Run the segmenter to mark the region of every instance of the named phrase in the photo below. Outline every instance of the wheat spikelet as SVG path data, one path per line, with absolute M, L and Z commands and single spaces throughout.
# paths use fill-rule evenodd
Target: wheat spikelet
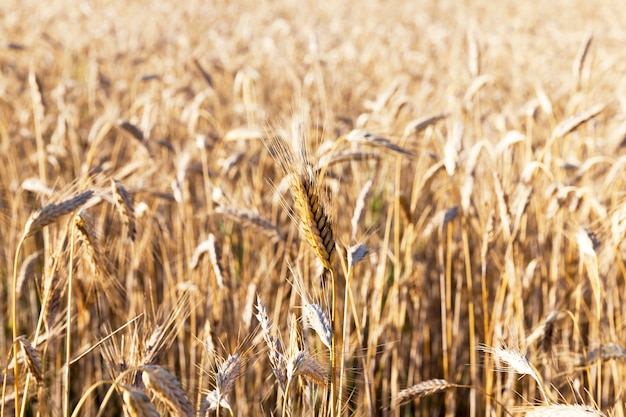
M 142 380 L 148 390 L 152 393 L 164 403 L 172 414 L 181 417 L 194 417 L 193 406 L 182 389 L 179 381 L 162 367 L 154 365 L 143 366 Z
M 34 377 L 36 381 L 40 384 L 44 382 L 43 375 L 43 370 L 41 360 L 41 356 L 39 352 L 34 348 L 28 339 L 24 336 L 19 336 L 16 340 L 16 342 L 20 342 L 28 368 L 30 372 Z
M 456 386 L 456 385 L 449 382 L 444 379 L 433 379 L 424 381 L 402 390 L 398 394 L 393 400 L 392 403 L 393 408 L 397 407 L 414 399 L 421 398 L 445 391 Z
M 122 396 L 124 409 L 129 417 L 159 417 L 159 414 L 155 407 L 151 402 L 148 396 L 142 392 L 127 386 L 122 386 Z
M 87 190 L 73 197 L 55 204 L 50 204 L 34 212 L 26 222 L 24 236 L 28 236 L 36 232 L 46 226 L 56 221 L 60 217 L 73 211 L 85 204 L 95 193 L 91 190 Z
M 604 413 L 592 407 L 583 405 L 556 405 L 540 406 L 534 406 L 532 409 L 525 411 L 525 417 L 607 417 Z
M 124 224 L 126 225 L 130 239 L 134 241 L 136 234 L 136 220 L 135 210 L 132 197 L 125 187 L 118 180 L 111 179 L 111 187 L 115 202 L 116 207 Z

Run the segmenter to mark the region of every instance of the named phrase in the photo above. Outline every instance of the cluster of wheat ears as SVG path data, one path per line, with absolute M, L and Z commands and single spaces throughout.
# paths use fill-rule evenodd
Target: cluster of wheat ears
M 626 159 L 624 9 L 617 1 L 581 2 L 574 8 L 565 0 L 550 2 L 540 14 L 525 2 L 503 1 L 486 8 L 480 1 L 396 2 L 334 2 L 323 6 L 290 0 L 270 1 L 69 1 L 8 0 L 0 5 L 0 243 L 0 416 L 404 416 L 625 416 L 623 383 L 626 376 Z

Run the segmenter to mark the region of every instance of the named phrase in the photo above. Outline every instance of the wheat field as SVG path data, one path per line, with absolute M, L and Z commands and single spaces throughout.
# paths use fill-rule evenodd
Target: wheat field
M 306 2 L 295 1 L 53 0 L 4 0 L 0 5 L 0 241 L 0 367 L 2 416 L 547 416 L 625 416 L 623 382 L 626 378 L 626 129 L 626 10 L 619 1 L 485 2 L 478 1 Z

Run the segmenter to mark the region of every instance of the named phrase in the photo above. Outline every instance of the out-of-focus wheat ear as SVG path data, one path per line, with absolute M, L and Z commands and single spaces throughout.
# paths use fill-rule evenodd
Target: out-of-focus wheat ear
M 348 265 L 351 267 L 355 265 L 360 261 L 365 258 L 369 252 L 367 248 L 362 244 L 357 244 L 348 248 L 347 255 Z
M 467 34 L 468 60 L 468 68 L 469 72 L 472 77 L 478 77 L 480 73 L 480 52 L 477 40 L 474 32 L 472 29 L 468 29 Z
M 68 214 L 82 206 L 94 195 L 94 190 L 87 190 L 73 197 L 54 204 L 50 204 L 34 212 L 29 218 L 26 223 L 24 233 L 24 238 L 40 230 L 44 227 L 54 222 L 64 215 Z
M 216 279 L 217 283 L 220 288 L 225 288 L 225 281 L 222 272 L 221 255 L 221 251 L 219 245 L 217 244 L 215 236 L 211 233 L 208 237 L 209 247 L 208 252 L 211 263 Z
M 159 413 L 151 402 L 149 397 L 144 393 L 131 387 L 123 385 L 121 386 L 124 409 L 129 417 L 160 417 Z
M 92 220 L 88 213 L 82 210 L 74 218 L 75 229 L 85 251 L 87 260 L 93 272 L 97 274 L 101 274 L 106 277 L 108 275 L 106 272 L 106 262 L 100 250 L 100 246 L 98 242 Z
M 412 400 L 422 398 L 446 391 L 447 390 L 456 387 L 456 384 L 451 383 L 444 379 L 433 379 L 424 381 L 404 389 L 399 392 L 392 402 L 392 408 L 395 408 Z
M 41 360 L 41 355 L 25 336 L 21 335 L 15 341 L 20 343 L 29 371 L 33 376 L 39 385 L 44 382 L 43 374 L 43 370 Z
M 142 380 L 148 390 L 156 396 L 161 401 L 166 405 L 171 414 L 181 417 L 193 417 L 194 413 L 193 406 L 182 389 L 179 381 L 171 374 L 162 367 L 154 365 L 143 366 Z
M 604 361 L 609 360 L 626 360 L 626 349 L 618 344 L 612 343 L 603 345 L 595 349 L 589 351 L 586 357 L 582 359 L 581 365 L 584 366 L 592 363 L 600 359 Z
M 51 276 L 45 280 L 44 287 L 43 307 L 44 322 L 49 332 L 51 331 L 54 326 L 57 316 L 61 309 L 61 300 L 65 289 L 64 282 L 58 269 L 56 259 L 50 272 Z
M 42 251 L 38 251 L 33 253 L 26 258 L 21 265 L 19 274 L 17 280 L 16 292 L 18 299 L 21 295 L 23 290 L 24 285 L 29 278 L 33 277 L 36 262 L 39 257 L 42 253 Z
M 572 68 L 572 74 L 575 80 L 575 88 L 578 89 L 581 87 L 582 75 L 584 64 L 590 48 L 594 36 L 590 33 L 585 40 L 574 61 Z
M 112 194 L 114 198 L 116 207 L 124 224 L 126 225 L 128 231 L 128 235 L 133 242 L 136 236 L 136 218 L 133 200 L 130 194 L 120 181 L 111 178 L 111 184 Z
M 606 414 L 599 410 L 589 406 L 583 405 L 553 404 L 555 405 L 522 407 L 517 411 L 520 413 L 524 413 L 524 416 L 529 417 L 606 417 Z
M 537 342 L 540 349 L 544 354 L 550 354 L 552 350 L 552 345 L 557 324 L 561 312 L 555 310 L 550 312 L 546 318 L 530 335 L 526 337 L 526 343 L 529 344 Z
M 305 238 L 324 267 L 328 270 L 332 270 L 332 261 L 335 251 L 335 242 L 331 222 L 323 203 L 319 186 L 311 168 L 308 164 L 298 176 L 294 175 L 291 181 L 291 188 L 296 208 L 300 221 L 301 228 Z
M 366 202 L 371 192 L 373 182 L 370 178 L 365 184 L 359 193 L 355 206 L 353 214 L 351 221 L 352 232 L 351 237 L 353 241 L 356 241 L 356 236 L 358 228 L 362 218 Z
M 243 225 L 246 225 L 266 235 L 271 238 L 277 238 L 281 241 L 284 241 L 284 237 L 277 226 L 268 220 L 255 213 L 237 209 L 232 207 L 222 206 L 215 208 L 215 212 L 223 215 Z

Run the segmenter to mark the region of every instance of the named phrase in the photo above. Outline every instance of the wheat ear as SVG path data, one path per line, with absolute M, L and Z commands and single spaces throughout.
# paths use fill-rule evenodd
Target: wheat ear
M 25 336 L 20 336 L 15 340 L 20 343 L 22 348 L 29 372 L 33 375 L 37 383 L 43 383 L 43 371 L 41 359 L 41 355 Z
M 180 417 L 194 417 L 194 411 L 191 403 L 182 389 L 179 381 L 171 374 L 162 367 L 154 365 L 143 366 L 142 380 L 147 389 L 164 403 L 172 415 Z
M 405 389 L 401 390 L 392 402 L 392 407 L 395 408 L 412 400 L 425 397 L 446 391 L 447 390 L 456 387 L 456 384 L 451 383 L 444 379 L 432 379 L 430 380 L 426 380 Z
M 125 410 L 130 417 L 159 417 L 159 414 L 154 405 L 150 401 L 149 397 L 144 393 L 142 392 L 127 386 L 122 386 L 122 397 Z

